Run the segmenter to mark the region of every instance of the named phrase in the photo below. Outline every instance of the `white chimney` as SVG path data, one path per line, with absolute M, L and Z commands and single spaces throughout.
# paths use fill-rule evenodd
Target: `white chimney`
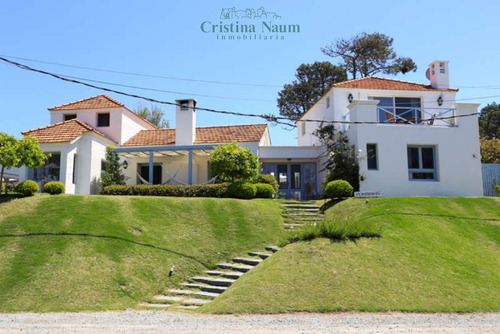
M 196 100 L 192 99 L 188 99 L 184 100 L 176 100 L 177 105 L 176 108 L 176 122 L 175 141 L 176 145 L 193 145 L 195 141 L 196 137 Z
M 430 80 L 430 83 L 433 88 L 438 89 L 444 90 L 449 88 L 449 78 L 448 61 L 434 61 L 429 64 L 429 67 L 426 73 L 427 78 Z

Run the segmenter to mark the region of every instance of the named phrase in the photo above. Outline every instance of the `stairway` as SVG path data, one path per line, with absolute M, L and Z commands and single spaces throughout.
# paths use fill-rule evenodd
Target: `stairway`
M 324 219 L 324 215 L 320 210 L 320 206 L 314 202 L 298 201 L 285 201 L 281 203 L 282 212 L 282 216 L 284 220 L 285 229 L 292 231 L 303 226 L 305 224 L 310 223 L 314 224 Z
M 279 250 L 278 246 L 266 246 L 267 252 L 249 252 L 247 257 L 235 257 L 230 262 L 218 263 L 218 270 L 207 270 L 201 275 L 196 276 L 192 278 L 187 282 L 182 283 L 182 288 L 170 289 L 167 293 L 154 296 L 151 301 L 140 303 L 139 306 L 148 308 L 163 309 L 182 309 L 189 310 L 196 309 L 203 305 L 207 304 L 228 289 L 236 280 L 266 259 Z

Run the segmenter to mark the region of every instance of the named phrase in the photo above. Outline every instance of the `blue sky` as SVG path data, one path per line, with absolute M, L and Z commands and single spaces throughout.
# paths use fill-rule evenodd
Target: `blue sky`
M 74 65 L 156 75 L 236 83 L 252 83 L 266 86 L 226 85 L 140 77 L 62 67 L 25 61 L 27 65 L 66 75 L 157 89 L 218 97 L 195 96 L 199 106 L 248 113 L 278 113 L 276 97 L 283 84 L 293 81 L 295 69 L 302 63 L 331 60 L 320 52 L 320 48 L 339 38 L 346 38 L 361 32 L 381 32 L 393 37 L 395 50 L 401 55 L 412 57 L 419 67 L 418 72 L 395 77 L 403 80 L 426 82 L 425 71 L 428 63 L 437 59 L 450 61 L 450 81 L 452 86 L 460 88 L 458 99 L 500 95 L 500 67 L 498 63 L 500 23 L 498 19 L 500 3 L 492 1 L 320 1 L 243 0 L 233 1 L 122 1 L 5 1 L 0 12 L 0 54 Z M 49 113 L 45 108 L 102 93 L 94 89 L 67 83 L 0 63 L 0 131 L 20 136 L 20 131 L 49 124 Z M 282 23 L 300 24 L 299 34 L 287 34 L 284 40 L 269 40 L 221 41 L 213 34 L 202 33 L 200 26 L 203 20 L 218 24 L 221 8 L 261 8 L 280 14 Z M 197 119 L 200 126 L 263 122 L 258 119 L 212 114 L 200 111 Z M 274 145 L 296 145 L 296 132 L 277 127 L 270 127 Z M 115 87 L 121 90 L 170 101 L 188 96 Z M 109 94 L 133 109 L 138 103 L 137 99 Z M 173 107 L 165 105 L 166 114 L 175 126 Z M 469 101 L 484 104 L 500 99 L 493 97 Z

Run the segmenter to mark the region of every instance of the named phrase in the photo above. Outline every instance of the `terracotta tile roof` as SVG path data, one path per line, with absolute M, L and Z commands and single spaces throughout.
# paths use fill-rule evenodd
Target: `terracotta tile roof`
M 60 105 L 47 109 L 51 111 L 62 110 L 69 110 L 92 109 L 111 108 L 124 107 L 124 104 L 106 95 L 101 94 L 80 100 Z
M 111 140 L 110 138 L 101 132 L 93 128 L 86 123 L 78 119 L 74 119 L 66 121 L 52 124 L 47 126 L 29 130 L 22 132 L 23 135 L 33 137 L 38 139 L 40 143 L 56 143 L 69 142 L 87 132 L 93 132 L 107 139 Z
M 438 89 L 434 88 L 430 85 L 423 84 L 391 79 L 376 77 L 366 77 L 364 78 L 356 79 L 342 82 L 332 85 L 332 87 L 345 88 L 371 89 L 388 90 L 398 90 L 421 91 L 439 91 Z M 458 91 L 458 89 L 449 88 L 444 91 Z
M 259 142 L 267 128 L 267 124 L 251 124 L 247 125 L 218 126 L 208 127 L 200 127 L 196 128 L 196 139 L 194 144 L 208 144 L 236 142 Z M 121 146 L 143 146 L 166 145 L 171 145 L 175 144 L 175 129 L 160 129 L 156 130 L 142 130 Z

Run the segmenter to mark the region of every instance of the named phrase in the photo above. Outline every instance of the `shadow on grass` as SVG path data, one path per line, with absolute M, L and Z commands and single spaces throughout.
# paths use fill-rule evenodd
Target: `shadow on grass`
M 25 196 L 18 194 L 10 194 L 4 195 L 6 194 L 1 194 L 0 197 L 0 204 L 9 202 L 15 199 L 23 198 Z
M 205 268 L 210 269 L 210 265 L 203 261 L 193 256 L 185 254 L 172 250 L 162 247 L 157 246 L 142 242 L 136 241 L 121 237 L 105 235 L 96 235 L 85 233 L 79 233 L 61 232 L 57 233 L 45 232 L 39 232 L 37 233 L 9 234 L 0 234 L 0 238 L 18 238 L 35 237 L 58 236 L 80 237 L 89 238 L 104 239 L 115 240 L 129 243 L 162 251 L 193 260 L 199 263 L 205 267 Z
M 345 198 L 338 198 L 340 199 L 326 200 L 320 208 L 320 211 L 323 213 L 327 212 L 325 211 L 331 208 L 345 200 Z

